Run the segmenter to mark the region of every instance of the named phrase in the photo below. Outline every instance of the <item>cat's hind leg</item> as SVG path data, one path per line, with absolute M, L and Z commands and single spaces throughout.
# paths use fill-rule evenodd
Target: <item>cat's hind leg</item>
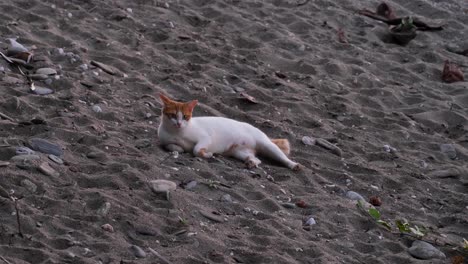
M 272 159 L 280 162 L 289 168 L 294 170 L 296 171 L 300 170 L 302 166 L 300 164 L 293 161 L 288 158 L 285 153 L 282 152 L 280 148 L 268 139 L 269 140 L 265 140 L 265 142 L 261 142 L 258 147 L 258 152 L 259 150 L 260 154 L 264 155 Z
M 255 154 L 254 150 L 247 148 L 236 148 L 232 150 L 231 155 L 233 157 L 240 160 L 244 161 L 246 166 L 250 169 L 258 167 L 258 166 L 261 162 L 255 155 Z

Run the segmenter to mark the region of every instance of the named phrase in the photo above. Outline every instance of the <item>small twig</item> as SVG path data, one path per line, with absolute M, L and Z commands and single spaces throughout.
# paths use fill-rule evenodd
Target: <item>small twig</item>
M 10 264 L 12 264 L 2 256 L 0 256 L 0 260 L 1 258 L 5 263 Z
M 6 119 L 11 121 L 14 122 L 16 121 L 12 118 L 8 116 L 7 115 L 0 112 L 0 118 Z
M 23 237 L 22 231 L 21 230 L 20 213 L 18 206 L 18 199 L 13 197 L 10 197 L 13 199 L 15 207 L 16 212 L 18 229 L 18 234 L 21 236 L 19 237 Z
M 1 52 L 0 51 L 0 55 L 9 63 L 14 64 L 14 62 L 9 58 Z

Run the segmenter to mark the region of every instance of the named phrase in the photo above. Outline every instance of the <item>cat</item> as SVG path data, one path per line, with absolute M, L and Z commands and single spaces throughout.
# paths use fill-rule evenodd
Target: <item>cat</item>
M 267 135 L 257 128 L 247 123 L 223 117 L 192 117 L 193 111 L 198 102 L 197 100 L 186 102 L 177 102 L 162 94 L 159 95 L 163 103 L 161 122 L 158 129 L 158 137 L 160 142 L 163 147 L 170 151 L 187 152 L 192 152 L 195 156 L 205 158 L 210 158 L 215 154 L 221 154 L 225 156 L 230 156 L 245 162 L 245 165 L 249 168 L 256 168 L 261 162 L 256 156 L 257 153 L 270 158 L 279 162 L 290 169 L 297 171 L 301 169 L 302 165 L 290 160 L 287 156 L 290 152 L 290 147 L 288 139 L 270 139 Z

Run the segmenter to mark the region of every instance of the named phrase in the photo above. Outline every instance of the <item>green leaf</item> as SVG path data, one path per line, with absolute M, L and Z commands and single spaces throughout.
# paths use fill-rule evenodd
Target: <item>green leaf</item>
M 379 220 L 381 216 L 380 212 L 376 209 L 374 208 L 370 208 L 368 211 L 369 215 L 371 215 L 375 220 Z
M 383 226 L 389 231 L 391 231 L 392 228 L 388 222 L 381 220 L 377 220 L 377 223 L 382 225 Z
M 404 222 L 401 220 L 396 220 L 395 222 L 400 232 L 405 233 L 406 233 L 410 232 L 409 225 L 405 220 Z
M 364 209 L 364 206 L 362 200 L 358 200 L 357 204 L 355 205 L 359 208 L 357 209 Z

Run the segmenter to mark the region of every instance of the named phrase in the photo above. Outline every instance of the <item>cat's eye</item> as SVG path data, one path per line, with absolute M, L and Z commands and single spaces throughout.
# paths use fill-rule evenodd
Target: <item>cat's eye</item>
M 188 115 L 184 115 L 184 119 L 186 120 L 190 119 L 190 116 Z
M 166 114 L 168 118 L 172 119 L 176 119 L 177 115 L 176 117 L 176 114 L 172 113 L 167 113 L 169 114 Z

